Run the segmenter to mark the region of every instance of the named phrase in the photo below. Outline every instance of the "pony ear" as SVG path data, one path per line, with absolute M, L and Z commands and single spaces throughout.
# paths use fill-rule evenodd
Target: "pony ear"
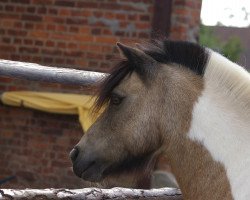
M 135 67 L 135 70 L 141 77 L 146 78 L 152 77 L 156 68 L 157 62 L 157 61 L 153 59 L 153 58 L 146 54 L 142 51 L 138 49 L 130 47 L 120 43 L 117 43 L 117 47 L 119 48 L 120 52 L 129 62 L 129 63 Z

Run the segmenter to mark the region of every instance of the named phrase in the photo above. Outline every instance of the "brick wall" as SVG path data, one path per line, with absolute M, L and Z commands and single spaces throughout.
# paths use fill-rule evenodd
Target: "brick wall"
M 52 114 L 47 114 L 42 112 L 26 109 L 13 107 L 11 108 L 1 105 L 0 110 L 0 122 L 1 126 L 0 135 L 0 180 L 10 176 L 16 176 L 16 178 L 9 182 L 1 186 L 1 188 L 15 187 L 20 188 L 32 187 L 36 188 L 55 187 L 64 187 L 75 188 L 85 185 L 87 184 L 74 176 L 70 168 L 71 164 L 68 158 L 68 153 L 72 147 L 82 135 L 81 129 L 76 116 L 72 116 Z
M 135 40 L 149 38 L 152 15 L 153 4 L 153 0 L 135 1 L 120 1 L 119 4 L 114 1 L 81 1 L 53 0 L 1 0 L 1 27 L 0 31 L 1 35 L 0 57 L 8 59 L 36 62 L 51 65 L 68 65 L 93 70 L 99 70 L 106 71 L 109 67 L 109 58 L 114 54 L 114 44 L 119 40 L 126 41 L 127 38 Z
M 198 38 L 200 19 L 200 12 L 202 0 L 173 0 L 172 9 L 171 25 L 170 34 L 170 38 L 174 39 L 175 40 L 186 40 L 194 42 L 198 42 Z
M 40 63 L 45 65 L 71 67 L 90 70 L 107 72 L 111 67 L 117 51 L 114 44 L 118 41 L 129 43 L 142 41 L 150 38 L 153 18 L 155 14 L 154 4 L 158 0 L 35 0 L 0 0 L 0 59 L 6 59 Z M 38 188 L 49 187 L 63 187 L 74 188 L 87 185 L 74 176 L 69 168 L 70 164 L 68 157 L 68 152 L 79 139 L 82 133 L 76 116 L 48 114 L 23 108 L 16 108 L 0 105 L 0 180 L 11 175 L 16 175 L 16 179 L 0 187 L 12 187 L 17 188 L 34 187 Z M 171 30 L 169 38 L 195 41 L 197 36 L 200 8 L 200 0 L 172 0 Z M 80 93 L 86 92 L 86 88 L 82 87 L 70 86 L 40 82 L 34 82 L 4 77 L 0 77 L 0 92 L 17 90 L 50 91 Z

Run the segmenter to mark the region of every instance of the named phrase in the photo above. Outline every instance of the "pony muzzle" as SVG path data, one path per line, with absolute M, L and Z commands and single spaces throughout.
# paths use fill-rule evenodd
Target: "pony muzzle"
M 103 177 L 103 173 L 106 168 L 107 165 L 99 159 L 94 155 L 88 154 L 84 154 L 77 149 L 79 148 L 74 148 L 70 153 L 70 157 L 73 164 L 73 171 L 78 177 L 83 179 L 87 181 L 96 182 L 100 181 Z

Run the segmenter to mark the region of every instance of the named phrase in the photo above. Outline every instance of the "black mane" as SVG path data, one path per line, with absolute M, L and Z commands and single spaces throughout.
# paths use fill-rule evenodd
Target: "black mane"
M 173 41 L 165 40 L 163 41 L 154 41 L 145 45 L 140 46 L 139 48 L 158 62 L 166 64 L 171 63 L 178 64 L 188 68 L 198 75 L 203 76 L 209 56 L 208 51 L 203 47 L 197 44 L 189 42 L 179 41 Z M 132 66 L 131 66 L 127 60 L 122 60 L 117 66 L 113 68 L 113 70 L 109 76 L 105 79 L 101 86 L 96 102 L 95 109 L 97 110 L 103 106 L 103 105 L 109 101 L 111 94 L 112 90 L 118 85 L 125 76 L 133 72 L 136 69 Z
M 153 45 L 150 46 L 145 49 L 144 52 L 152 57 L 157 61 L 161 63 L 166 63 L 164 64 L 172 63 L 179 64 L 190 69 L 191 70 L 195 73 L 202 76 L 205 70 L 206 65 L 208 61 L 209 54 L 205 48 L 197 44 L 189 42 L 179 41 L 172 41 L 166 40 L 162 42 L 154 42 Z

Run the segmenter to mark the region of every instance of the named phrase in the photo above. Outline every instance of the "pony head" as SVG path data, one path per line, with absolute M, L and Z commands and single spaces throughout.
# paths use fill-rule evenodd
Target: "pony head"
M 131 175 L 130 181 L 135 182 L 139 174 L 148 173 L 154 166 L 155 161 L 160 154 L 172 151 L 177 143 L 182 143 L 181 139 L 187 131 L 189 127 L 193 105 L 202 90 L 203 84 L 201 76 L 203 69 L 206 64 L 208 56 L 203 48 L 195 44 L 184 42 L 175 42 L 165 41 L 143 46 L 131 47 L 118 43 L 117 45 L 124 59 L 115 67 L 113 71 L 104 81 L 99 94 L 96 104 L 96 110 L 105 105 L 106 109 L 74 148 L 71 152 L 70 156 L 73 164 L 73 169 L 76 175 L 85 180 L 92 181 L 101 181 L 116 176 Z M 170 152 L 168 155 L 172 156 Z

